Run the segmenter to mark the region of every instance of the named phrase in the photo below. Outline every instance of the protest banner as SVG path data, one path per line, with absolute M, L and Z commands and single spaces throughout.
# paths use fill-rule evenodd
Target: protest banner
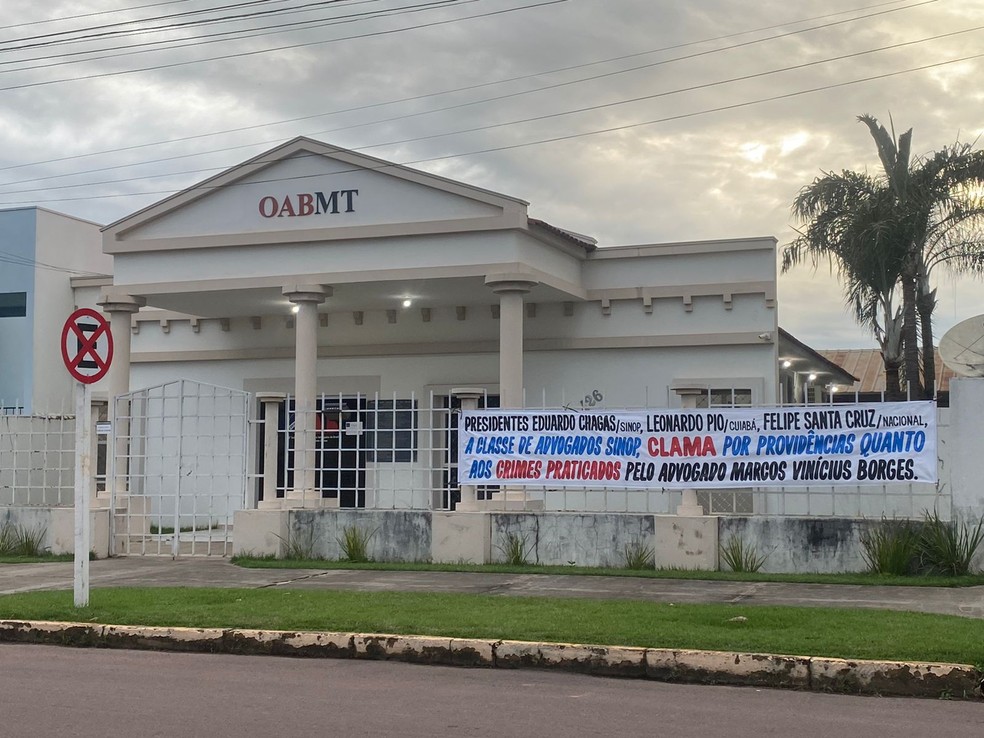
M 795 407 L 772 407 L 701 410 L 588 411 L 558 410 L 485 410 L 461 412 L 458 437 L 459 483 L 482 485 L 522 485 L 555 488 L 588 487 L 660 489 L 876 484 L 937 481 L 936 406 L 930 401 Z

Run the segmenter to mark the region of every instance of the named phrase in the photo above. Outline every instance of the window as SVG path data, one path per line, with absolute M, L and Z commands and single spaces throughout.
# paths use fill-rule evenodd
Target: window
M 14 292 L 12 293 L 0 293 L 0 318 L 9 317 L 26 317 L 27 313 L 27 292 Z
M 752 405 L 752 390 L 747 388 L 711 388 L 697 398 L 696 408 L 717 408 L 747 406 Z

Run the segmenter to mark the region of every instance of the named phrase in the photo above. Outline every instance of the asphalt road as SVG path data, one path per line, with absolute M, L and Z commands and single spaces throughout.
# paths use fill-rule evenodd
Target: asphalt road
M 246 736 L 391 736 L 433 738 L 472 736 L 536 736 L 545 738 L 579 736 L 670 736 L 682 738 L 723 735 L 729 738 L 864 736 L 922 736 L 966 738 L 984 734 L 984 705 L 968 702 L 858 697 L 746 688 L 694 686 L 595 678 L 561 673 L 449 668 L 394 663 L 80 649 L 0 643 L 1 734 L 7 736 L 151 737 L 196 736 L 239 738 Z

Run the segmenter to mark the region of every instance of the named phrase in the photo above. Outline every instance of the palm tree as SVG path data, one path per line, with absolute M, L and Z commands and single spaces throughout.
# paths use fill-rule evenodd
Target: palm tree
M 933 269 L 939 266 L 958 273 L 984 273 L 981 225 L 984 221 L 984 153 L 958 143 L 914 161 L 910 159 L 912 130 L 905 131 L 897 139 L 871 116 L 865 114 L 857 119 L 866 125 L 875 142 L 884 173 L 878 177 L 846 171 L 839 174 L 826 173 L 801 190 L 793 205 L 793 213 L 807 225 L 783 252 L 783 273 L 809 256 L 815 266 L 826 258 L 844 280 L 845 296 L 858 322 L 872 330 L 881 349 L 886 369 L 886 385 L 890 396 L 900 396 L 899 367 L 900 362 L 910 397 L 934 397 L 935 366 L 932 319 L 937 297 L 931 281 Z M 896 289 L 901 295 L 901 306 L 896 308 Z
M 903 254 L 893 246 L 897 241 L 893 233 L 893 198 L 884 183 L 866 174 L 844 171 L 840 173 L 827 173 L 802 190 L 794 201 L 793 213 L 808 224 L 794 241 L 784 249 L 782 268 L 783 273 L 809 258 L 815 267 L 824 259 L 836 270 L 844 285 L 846 302 L 858 322 L 871 330 L 879 344 L 886 373 L 886 392 L 890 399 L 901 399 L 900 371 L 902 364 L 902 313 L 896 302 L 896 289 L 901 273 Z
M 915 389 L 915 395 L 930 399 L 935 396 L 935 353 L 932 318 L 936 305 L 936 291 L 931 282 L 932 271 L 938 265 L 956 273 L 981 273 L 984 269 L 981 227 L 982 222 L 981 189 L 984 184 L 984 152 L 973 151 L 971 145 L 957 143 L 910 163 L 911 128 L 899 137 L 897 146 L 893 136 L 871 115 L 861 115 L 858 120 L 866 125 L 876 144 L 887 184 L 893 195 L 898 212 L 895 217 L 898 228 L 899 247 L 905 254 L 900 281 L 903 299 L 903 334 L 905 375 L 911 391 Z M 917 342 L 917 334 L 922 343 L 921 358 Z M 920 357 L 923 378 L 920 382 Z
M 925 219 L 925 226 L 917 235 L 915 255 L 916 306 L 920 327 L 925 398 L 933 398 L 936 371 L 932 319 L 937 304 L 936 291 L 931 282 L 933 270 L 939 267 L 952 273 L 981 275 L 984 271 L 984 254 L 982 228 L 984 221 L 984 151 L 974 151 L 968 144 L 953 144 L 924 159 L 915 170 L 911 187 L 919 196 Z

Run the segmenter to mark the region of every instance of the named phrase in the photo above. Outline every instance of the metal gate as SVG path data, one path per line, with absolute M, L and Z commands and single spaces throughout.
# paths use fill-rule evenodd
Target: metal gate
M 247 461 L 249 393 L 187 380 L 179 380 L 117 397 L 113 410 L 111 446 L 113 463 L 110 472 L 113 513 L 111 517 L 111 553 L 118 555 L 227 556 L 232 554 L 232 528 L 234 512 L 244 507 L 247 484 Z

